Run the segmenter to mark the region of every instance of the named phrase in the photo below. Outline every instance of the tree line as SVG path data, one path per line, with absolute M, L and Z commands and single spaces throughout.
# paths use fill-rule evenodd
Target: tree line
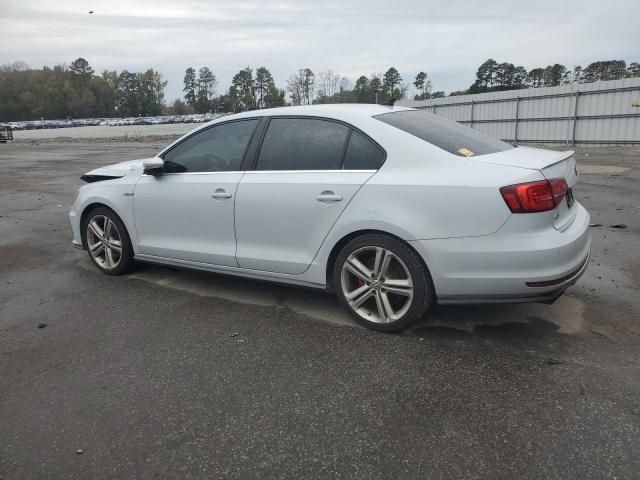
M 69 65 L 32 69 L 22 62 L 0 66 L 0 121 L 67 118 L 152 116 L 164 114 L 180 114 L 216 112 L 235 112 L 288 105 L 302 105 L 322 103 L 381 103 L 392 99 L 407 98 L 412 85 L 415 100 L 444 97 L 445 91 L 434 89 L 428 74 L 422 71 L 407 83 L 395 67 L 390 67 L 384 72 L 361 75 L 354 81 L 331 70 L 315 73 L 309 68 L 300 68 L 288 78 L 282 88 L 277 86 L 269 69 L 265 66 L 254 68 L 248 65 L 233 76 L 229 88 L 218 94 L 218 79 L 212 69 L 206 66 L 186 68 L 183 80 L 183 99 L 175 100 L 169 107 L 165 103 L 165 88 L 167 83 L 160 73 L 151 68 L 141 72 L 106 70 L 97 75 L 86 59 L 78 58 Z M 530 70 L 507 62 L 500 63 L 490 58 L 478 67 L 474 83 L 466 90 L 450 92 L 451 95 L 563 85 L 640 76 L 640 64 L 634 61 L 628 65 L 624 60 L 596 61 L 583 68 L 579 65 L 570 70 L 560 63 Z
M 288 78 L 285 88 L 278 88 L 269 69 L 263 65 L 255 69 L 248 65 L 233 76 L 229 89 L 219 96 L 215 96 L 216 76 L 206 67 L 198 68 L 190 67 L 185 70 L 184 83 L 184 100 L 178 100 L 172 105 L 173 110 L 188 111 L 200 113 L 220 111 L 233 112 L 290 105 L 305 105 L 319 103 L 378 103 L 386 101 L 393 97 L 398 99 L 405 97 L 408 88 L 397 69 L 391 67 L 386 72 L 359 77 L 354 84 L 347 78 L 330 70 L 315 73 L 309 68 L 302 68 Z
M 599 81 L 615 80 L 632 77 L 640 77 L 640 63 L 632 62 L 628 66 L 624 60 L 618 60 L 596 61 L 585 67 L 579 66 L 570 69 L 560 64 L 549 65 L 545 67 L 538 67 L 528 71 L 524 66 L 517 66 L 508 62 L 499 63 L 493 59 L 488 59 L 480 65 L 476 73 L 476 81 L 465 91 L 451 93 L 454 94 L 479 93 L 494 91 L 499 91 L 528 88 L 551 87 L 574 83 L 587 83 Z
M 52 68 L 46 66 L 41 69 L 32 69 L 22 62 L 0 66 L 0 121 L 72 118 L 105 117 L 118 117 L 161 114 L 164 107 L 164 90 L 167 84 L 160 73 L 150 68 L 143 72 L 116 71 L 106 70 L 97 76 L 85 58 L 77 58 L 69 66 L 59 65 Z

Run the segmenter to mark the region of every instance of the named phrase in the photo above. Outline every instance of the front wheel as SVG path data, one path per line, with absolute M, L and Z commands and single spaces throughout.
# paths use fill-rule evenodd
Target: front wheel
M 412 249 L 397 239 L 379 234 L 368 234 L 348 242 L 338 254 L 333 274 L 333 284 L 340 300 L 360 324 L 377 331 L 394 332 L 405 329 L 413 323 L 423 317 L 434 302 L 434 292 L 430 276 L 422 261 Z
M 84 240 L 89 256 L 96 267 L 105 274 L 114 275 L 120 275 L 129 271 L 133 264 L 133 251 L 128 233 L 121 219 L 111 210 L 105 207 L 99 207 L 88 213 L 83 225 Z

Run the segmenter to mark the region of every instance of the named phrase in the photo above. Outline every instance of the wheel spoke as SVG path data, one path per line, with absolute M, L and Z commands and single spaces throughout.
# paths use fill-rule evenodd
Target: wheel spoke
M 382 282 L 385 287 L 411 288 L 412 288 L 412 283 L 410 279 L 390 279 L 386 278 L 384 282 Z
M 379 295 L 382 305 L 384 308 L 387 314 L 387 321 L 391 320 L 395 320 L 398 318 L 397 317 L 389 301 L 389 299 L 386 293 L 382 292 Z
M 93 256 L 95 257 L 102 253 L 104 249 L 104 245 L 101 241 L 97 243 L 89 246 L 90 251 Z
M 104 238 L 107 240 L 111 239 L 110 238 L 111 223 L 109 219 L 106 217 L 105 216 L 103 232 L 104 232 Z
M 105 260 L 106 268 L 111 268 L 113 267 L 115 262 L 114 262 L 111 249 L 108 245 L 105 249 L 105 257 L 104 255 Z
M 380 278 L 382 260 L 386 254 L 386 250 L 381 247 L 375 247 L 375 252 L 376 250 L 375 256 L 373 272 Z
M 118 253 L 121 253 L 122 249 L 121 242 L 116 240 L 110 239 L 108 243 L 111 250 L 112 250 Z
M 384 322 L 388 324 L 389 320 L 385 306 L 380 294 L 379 294 L 375 296 L 375 297 L 378 313 L 378 318 L 380 322 Z
M 407 288 L 409 289 L 404 288 L 390 287 L 385 287 L 386 292 L 404 296 L 412 296 L 413 290 L 412 288 Z
M 411 296 L 413 291 L 412 282 L 408 279 L 384 279 L 383 286 L 386 291 L 390 293 L 407 296 Z
M 356 276 L 364 281 L 370 281 L 372 272 L 355 257 L 351 257 L 345 264 L 345 268 Z
M 104 233 L 102 229 L 98 226 L 96 221 L 95 220 L 91 220 L 89 224 L 89 228 L 95 236 L 97 236 L 101 241 L 104 237 Z
M 368 289 L 367 291 L 358 298 L 349 302 L 352 307 L 352 308 L 357 309 L 366 301 L 374 295 L 372 290 Z
M 345 298 L 350 301 L 358 297 L 366 292 L 371 288 L 369 285 L 365 284 L 349 293 L 345 294 Z
M 380 278 L 383 278 L 387 275 L 390 263 L 393 258 L 393 256 L 389 251 L 385 250 L 384 249 L 384 254 L 381 265 L 379 275 Z

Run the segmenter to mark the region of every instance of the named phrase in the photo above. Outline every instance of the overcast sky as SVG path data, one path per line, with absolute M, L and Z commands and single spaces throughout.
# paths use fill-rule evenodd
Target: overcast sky
M 228 88 L 232 75 L 245 66 L 268 66 L 281 88 L 292 72 L 301 67 L 309 67 L 315 72 L 329 69 L 353 79 L 395 66 L 409 85 L 419 70 L 427 71 L 435 89 L 448 91 L 466 88 L 472 83 L 478 65 L 488 58 L 524 65 L 528 69 L 558 62 L 570 66 L 605 59 L 640 61 L 640 0 L 539 0 L 524 3 L 507 0 L 395 0 L 318 1 L 197 0 L 75 1 L 0 0 L 0 64 L 21 60 L 35 68 L 69 62 L 80 56 L 85 57 L 97 72 L 107 69 L 138 71 L 151 67 L 160 71 L 169 82 L 166 92 L 168 102 L 180 96 L 185 67 L 209 66 L 219 79 L 218 91 Z

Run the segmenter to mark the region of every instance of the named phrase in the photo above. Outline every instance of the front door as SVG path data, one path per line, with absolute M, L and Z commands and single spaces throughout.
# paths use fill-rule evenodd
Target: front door
M 234 224 L 234 207 L 237 188 L 242 175 L 241 167 L 246 150 L 258 122 L 255 118 L 218 124 L 197 132 L 162 154 L 166 172 L 160 176 L 143 175 L 137 184 L 134 193 L 134 211 L 139 248 L 142 254 L 187 261 L 226 266 L 236 266 L 236 240 Z

